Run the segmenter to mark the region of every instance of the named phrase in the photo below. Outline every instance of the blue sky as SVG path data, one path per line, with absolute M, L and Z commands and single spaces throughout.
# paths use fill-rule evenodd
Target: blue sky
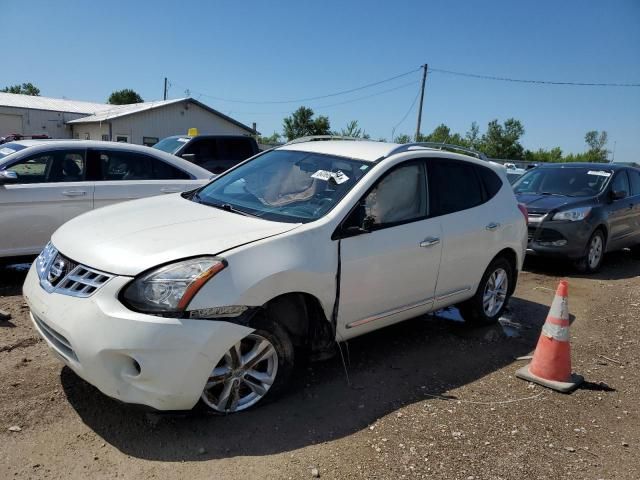
M 302 103 L 246 104 L 211 98 L 275 101 L 312 97 L 353 88 L 415 69 L 425 62 L 436 68 L 518 78 L 586 82 L 640 82 L 640 0 L 492 1 L 302 1 L 118 1 L 29 1 L 2 0 L 0 38 L 4 53 L 0 85 L 33 81 L 44 95 L 103 102 L 114 89 L 133 88 L 147 100 L 161 99 L 164 76 L 171 81 L 170 98 L 182 97 L 188 88 L 192 96 L 248 124 L 255 121 L 263 135 L 281 130 L 283 117 Z M 434 72 L 427 79 L 422 132 L 428 132 L 441 122 L 464 134 L 475 119 L 483 130 L 490 119 L 519 118 L 525 125 L 524 147 L 532 149 L 560 146 L 566 153 L 584 151 L 584 132 L 594 129 L 607 131 L 617 160 L 640 160 L 640 88 L 573 87 L 517 84 L 452 76 Z M 329 118 L 333 129 L 339 129 L 355 118 L 371 136 L 390 138 L 392 133 L 415 133 L 416 106 L 408 110 L 419 89 L 419 72 L 352 94 L 303 103 Z M 397 87 L 394 91 L 363 99 L 357 99 Z

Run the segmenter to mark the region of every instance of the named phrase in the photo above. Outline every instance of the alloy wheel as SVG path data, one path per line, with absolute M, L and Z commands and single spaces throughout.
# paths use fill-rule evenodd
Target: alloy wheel
M 506 271 L 501 268 L 497 268 L 490 276 L 486 283 L 483 295 L 483 306 L 484 312 L 487 317 L 492 317 L 496 315 L 503 306 L 506 300 L 508 288 L 508 276 Z
M 206 405 L 215 411 L 221 413 L 231 413 L 244 410 L 256 404 L 265 396 L 275 381 L 278 369 L 278 355 L 275 347 L 268 339 L 260 335 L 252 333 L 231 347 L 212 371 L 204 388 L 201 398 Z
M 587 259 L 590 269 L 596 269 L 600 262 L 603 252 L 603 245 L 602 236 L 595 234 L 591 240 L 589 247 L 588 257 Z

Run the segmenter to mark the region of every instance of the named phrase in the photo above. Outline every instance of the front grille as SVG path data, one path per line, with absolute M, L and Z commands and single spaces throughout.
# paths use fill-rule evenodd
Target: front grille
M 44 337 L 52 344 L 60 354 L 77 362 L 78 358 L 73 350 L 69 341 L 61 334 L 52 328 L 36 315 L 32 313 L 34 321 L 39 328 Z
M 36 261 L 37 270 L 41 286 L 47 291 L 78 297 L 88 297 L 94 293 L 111 279 L 113 275 L 99 271 L 84 265 L 79 264 L 61 254 L 49 243 L 45 248 Z
M 553 229 L 547 228 L 541 228 L 534 226 L 530 226 L 528 229 L 528 237 L 529 241 L 535 240 L 537 242 L 553 242 L 558 241 L 566 239 L 561 233 Z

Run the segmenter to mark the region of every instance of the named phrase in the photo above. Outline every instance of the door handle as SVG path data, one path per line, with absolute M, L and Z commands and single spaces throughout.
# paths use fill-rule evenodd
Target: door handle
M 490 231 L 494 231 L 501 226 L 499 225 L 501 224 L 494 222 L 492 222 L 486 226 L 486 230 Z
M 428 248 L 439 244 L 440 243 L 440 239 L 435 237 L 427 237 L 421 242 L 420 243 L 420 247 L 424 248 Z
M 161 188 L 161 192 L 164 193 L 176 193 L 182 191 L 182 189 L 175 187 L 163 187 L 165 188 Z
M 63 195 L 71 197 L 76 196 L 82 196 L 86 195 L 87 192 L 86 191 L 78 190 L 63 190 L 62 193 Z

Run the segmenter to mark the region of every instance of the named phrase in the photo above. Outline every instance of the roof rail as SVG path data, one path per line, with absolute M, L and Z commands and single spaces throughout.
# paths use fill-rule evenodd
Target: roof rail
M 409 150 L 412 147 L 421 147 L 442 150 L 450 150 L 454 152 L 458 152 L 474 156 L 479 159 L 488 161 L 487 156 L 483 153 L 470 148 L 452 144 L 433 142 L 415 142 L 411 143 L 403 144 L 390 151 L 385 157 L 386 157 Z
M 359 141 L 366 140 L 366 139 L 354 137 L 333 135 L 315 135 L 311 136 L 307 136 L 296 138 L 284 144 L 289 145 L 308 142 L 317 141 L 340 140 Z

